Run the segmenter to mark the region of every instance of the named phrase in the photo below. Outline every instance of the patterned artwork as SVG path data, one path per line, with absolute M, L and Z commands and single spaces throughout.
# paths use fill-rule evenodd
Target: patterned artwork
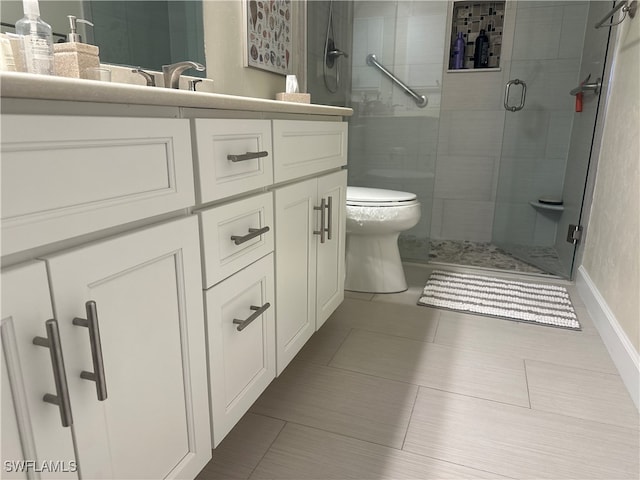
M 292 73 L 291 65 L 292 37 L 292 0 L 246 0 L 247 31 L 247 48 L 248 66 L 254 67 L 281 74 Z
M 473 61 L 475 41 L 481 29 L 485 31 L 489 39 L 489 68 L 495 68 L 500 66 L 500 62 L 505 5 L 504 1 L 465 1 L 454 3 L 452 33 L 451 43 L 454 43 L 458 32 L 462 32 L 466 43 L 464 68 L 473 69 Z

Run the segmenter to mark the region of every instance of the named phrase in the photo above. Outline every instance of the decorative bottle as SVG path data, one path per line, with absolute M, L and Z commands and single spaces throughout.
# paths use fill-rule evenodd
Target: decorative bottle
M 489 63 L 489 40 L 484 30 L 480 30 L 480 33 L 476 39 L 475 43 L 474 60 L 474 68 L 487 68 Z
M 15 28 L 18 35 L 21 35 L 24 43 L 24 49 L 27 72 L 31 73 L 52 75 L 54 70 L 53 43 L 52 29 L 50 25 L 43 21 L 40 17 L 39 5 L 37 0 L 23 0 L 24 12 L 25 16 L 16 22 Z

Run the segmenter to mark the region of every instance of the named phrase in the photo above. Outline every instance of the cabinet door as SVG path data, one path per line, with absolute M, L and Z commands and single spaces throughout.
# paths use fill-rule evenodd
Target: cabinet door
M 25 470 L 21 472 L 18 462 L 25 460 L 35 461 L 39 469 L 50 466 L 44 462 L 62 462 L 58 472 L 43 473 L 44 478 L 78 478 L 71 462 L 75 462 L 71 428 L 62 426 L 58 407 L 42 401 L 44 394 L 56 394 L 49 349 L 32 344 L 35 336 L 46 337 L 45 321 L 53 318 L 47 276 L 44 262 L 31 262 L 14 268 L 2 271 L 2 315 L 0 329 L 2 340 L 2 478 L 28 478 Z
M 84 478 L 194 478 L 211 457 L 202 292 L 200 284 L 200 260 L 196 217 L 189 217 L 115 237 L 47 258 L 52 295 L 64 342 L 80 466 Z M 98 402 L 95 382 L 80 378 L 81 371 L 93 372 L 92 355 L 87 327 L 73 325 L 74 317 L 86 318 L 85 301 L 96 301 L 108 399 Z
M 313 232 L 319 229 L 318 212 L 313 209 L 316 205 L 317 179 L 312 179 L 275 190 L 275 208 L 276 296 L 277 374 L 279 375 L 311 336 L 315 330 L 315 294 L 316 284 L 315 280 L 316 240 Z
M 345 257 L 345 222 L 346 200 L 347 170 L 344 170 L 318 178 L 318 197 L 325 200 L 326 204 L 330 206 L 325 227 L 331 232 L 327 231 L 325 243 L 319 243 L 317 252 L 316 329 L 320 328 L 328 318 L 344 299 Z
M 319 121 L 280 120 L 273 120 L 274 179 L 275 182 L 281 182 L 333 169 L 347 164 L 347 122 Z
M 209 350 L 209 361 L 212 408 L 213 442 L 215 448 L 266 388 L 275 376 L 275 321 L 273 255 L 269 254 L 206 292 L 206 303 Z M 233 323 L 237 320 L 246 320 L 246 324 Z

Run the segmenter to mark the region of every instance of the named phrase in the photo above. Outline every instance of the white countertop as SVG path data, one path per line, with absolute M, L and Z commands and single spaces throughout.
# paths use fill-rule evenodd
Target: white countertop
M 347 116 L 351 116 L 354 112 L 350 108 L 298 103 L 202 92 L 195 92 L 158 87 L 151 87 L 118 83 L 111 83 L 71 78 L 10 72 L 0 72 L 0 91 L 3 98 L 21 98 L 51 100 L 165 106 L 268 112 Z

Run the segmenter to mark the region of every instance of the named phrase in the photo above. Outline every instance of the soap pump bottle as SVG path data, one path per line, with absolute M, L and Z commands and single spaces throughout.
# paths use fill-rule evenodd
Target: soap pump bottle
M 458 32 L 457 37 L 454 44 L 453 57 L 453 62 L 452 69 L 464 69 L 465 47 L 465 42 L 462 32 Z
M 86 20 L 77 18 L 72 15 L 68 15 L 70 32 L 67 36 L 67 42 L 63 43 L 57 43 L 54 45 L 55 63 L 55 74 L 61 76 L 76 78 L 88 78 L 87 70 L 91 68 L 96 68 L 100 67 L 99 50 L 97 46 L 87 44 L 82 42 L 81 35 L 77 33 L 77 23 L 84 23 L 93 27 L 93 23 Z
M 487 68 L 489 61 L 489 40 L 486 34 L 484 29 L 482 29 L 475 42 L 474 61 L 474 68 Z
M 17 34 L 21 36 L 24 44 L 24 52 L 27 72 L 31 73 L 51 75 L 54 73 L 53 39 L 51 26 L 45 22 L 40 18 L 40 14 L 38 0 L 23 0 L 24 17 L 16 22 L 15 29 Z

